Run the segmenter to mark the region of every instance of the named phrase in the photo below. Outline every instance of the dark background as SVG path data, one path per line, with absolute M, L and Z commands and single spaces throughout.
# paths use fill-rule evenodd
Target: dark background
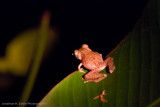
M 61 0 L 59 1 L 47 1 L 43 2 L 37 1 L 28 1 L 24 2 L 18 1 L 6 1 L 0 3 L 0 47 L 0 56 L 5 56 L 5 48 L 9 41 L 13 38 L 19 33 L 25 30 L 39 25 L 39 21 L 43 12 L 46 10 L 50 11 L 52 15 L 51 22 L 51 26 L 55 27 L 59 32 L 57 44 L 56 46 L 42 63 L 40 69 L 32 94 L 28 102 L 36 103 L 40 101 L 49 91 L 54 86 L 64 78 L 71 73 L 76 70 L 80 61 L 77 60 L 72 54 L 74 50 L 80 48 L 83 43 L 88 44 L 91 49 L 100 53 L 102 53 L 103 57 L 107 55 L 110 51 L 118 45 L 118 44 L 132 29 L 141 16 L 148 0 L 112 0 L 114 1 L 98 0 L 87 1 L 83 0 L 75 1 L 68 0 L 68 1 Z M 8 89 L 4 90 L 0 92 L 1 96 L 1 102 L 17 102 L 21 94 L 26 78 L 14 77 L 12 78 L 16 78 L 14 85 Z

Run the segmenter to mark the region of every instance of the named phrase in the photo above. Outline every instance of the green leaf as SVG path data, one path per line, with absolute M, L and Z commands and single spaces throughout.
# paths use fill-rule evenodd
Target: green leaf
M 39 104 L 38 107 L 70 107 L 111 107 L 115 106 L 122 107 L 136 107 L 140 106 L 141 107 L 145 107 L 160 97 L 160 56 L 160 26 L 159 28 L 160 22 L 160 0 L 150 0 L 143 14 L 143 16 L 136 25 L 132 31 L 108 56 L 113 57 L 116 69 L 112 74 L 107 73 L 108 77 L 100 82 L 96 83 L 90 82 L 84 84 L 82 79 L 83 73 L 78 72 L 74 72 L 67 77 L 54 87 L 42 100 Z M 94 97 L 101 94 L 102 90 L 106 90 L 107 95 L 103 97 L 108 100 L 108 103 L 102 103 L 99 99 L 93 100 Z M 102 73 L 106 73 L 106 70 L 103 70 Z

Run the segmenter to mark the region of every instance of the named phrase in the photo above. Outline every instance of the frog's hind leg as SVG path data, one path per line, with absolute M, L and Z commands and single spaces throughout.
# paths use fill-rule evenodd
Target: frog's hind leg
M 111 73 L 115 70 L 115 66 L 113 60 L 113 58 L 109 57 L 108 58 L 104 60 L 104 64 L 105 62 L 106 66 L 109 66 L 109 72 Z
M 83 82 L 85 83 L 90 81 L 93 82 L 98 82 L 107 77 L 107 75 L 102 73 L 99 73 L 98 74 L 98 70 L 100 72 L 102 70 L 98 68 L 96 69 L 95 69 L 91 71 L 84 75 L 84 79 L 87 80 Z
M 86 81 L 85 79 L 84 83 L 91 82 L 98 82 L 102 80 L 108 76 L 105 74 L 101 74 L 103 73 L 99 74 L 96 75 L 98 75 L 97 78 L 87 78 L 87 76 L 85 76 L 85 77 Z

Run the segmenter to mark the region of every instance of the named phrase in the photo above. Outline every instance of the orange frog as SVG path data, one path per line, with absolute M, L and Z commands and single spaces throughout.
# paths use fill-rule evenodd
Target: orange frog
M 103 55 L 97 52 L 92 51 L 88 46 L 87 44 L 83 44 L 81 48 L 77 50 L 74 50 L 74 53 L 77 59 L 81 60 L 81 62 L 78 67 L 78 71 L 80 72 L 84 72 L 85 73 L 82 69 L 81 67 L 82 65 L 86 68 L 90 70 L 91 70 L 91 71 L 84 75 L 83 79 L 87 80 L 83 82 L 85 83 L 90 81 L 93 82 L 98 82 L 107 77 L 107 75 L 102 73 L 98 73 L 101 71 L 107 66 L 109 66 L 109 72 L 112 73 L 115 69 L 114 63 L 113 62 L 113 58 L 109 57 L 104 60 L 103 60 L 102 56 Z

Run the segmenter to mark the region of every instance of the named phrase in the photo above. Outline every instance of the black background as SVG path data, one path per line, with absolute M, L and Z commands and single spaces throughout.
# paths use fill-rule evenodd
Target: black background
M 39 73 L 30 98 L 29 101 L 30 102 L 38 103 L 49 91 L 54 86 L 64 78 L 71 73 L 76 70 L 79 63 L 80 63 L 72 54 L 74 50 L 80 48 L 83 43 L 88 44 L 91 49 L 100 53 L 102 53 L 103 57 L 107 55 L 112 49 L 116 47 L 121 40 L 130 32 L 142 14 L 145 6 L 146 6 L 147 0 L 112 0 L 114 1 L 98 0 L 87 1 L 83 0 L 75 1 L 68 0 L 68 1 L 61 0 L 59 1 L 47 1 L 43 2 L 37 1 L 28 1 L 24 2 L 18 1 L 6 1 L 0 3 L 0 39 L 0 56 L 5 56 L 5 48 L 9 41 L 22 31 L 39 25 L 39 21 L 43 12 L 46 10 L 50 11 L 52 15 L 51 22 L 51 26 L 54 26 L 59 32 L 57 44 L 55 48 L 51 52 L 46 59 L 42 62 Z M 1 102 L 11 102 L 18 101 L 20 95 L 24 86 L 26 78 L 20 78 L 14 77 L 16 82 L 12 87 L 4 91 L 0 92 L 1 96 Z

